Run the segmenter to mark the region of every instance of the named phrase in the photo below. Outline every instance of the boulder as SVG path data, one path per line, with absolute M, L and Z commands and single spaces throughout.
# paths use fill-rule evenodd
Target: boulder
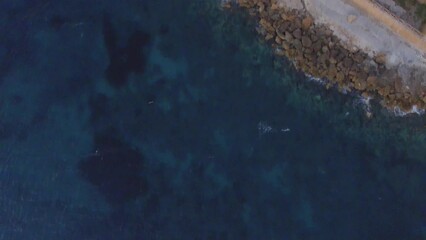
M 376 63 L 381 64 L 385 64 L 386 62 L 386 54 L 382 53 L 380 53 L 376 55 L 374 59 Z
M 273 38 L 274 36 L 273 35 L 268 33 L 265 37 L 265 40 L 269 40 Z
M 329 51 L 329 50 L 328 46 L 324 45 L 324 47 L 323 45 L 321 49 L 323 53 L 328 53 Z
M 335 67 L 331 67 L 328 69 L 328 73 L 327 73 L 329 78 L 335 78 L 337 73 L 337 69 Z
M 298 28 L 302 28 L 302 20 L 300 18 L 296 18 L 294 22 L 295 27 Z
M 295 39 L 293 42 L 293 45 L 296 50 L 300 51 L 302 50 L 302 46 L 303 46 L 300 40 L 299 39 Z
M 314 21 L 313 21 L 312 17 L 308 16 L 309 17 L 305 17 L 302 21 L 302 28 L 306 30 L 310 28 L 313 24 Z
M 323 54 L 318 57 L 318 62 L 323 63 L 321 64 L 325 64 L 327 59 L 330 57 L 326 54 Z
M 313 42 L 317 42 L 319 39 L 319 38 L 315 32 L 311 32 L 313 33 L 309 33 L 310 37 Z
M 328 36 L 332 36 L 332 32 L 333 33 L 331 29 L 326 29 L 325 31 L 325 35 Z
M 353 60 L 358 63 L 362 63 L 365 59 L 362 55 L 361 53 L 355 53 L 353 56 Z
M 285 34 L 286 33 L 280 30 L 282 29 L 277 29 L 276 32 L 277 36 L 283 40 L 285 40 L 286 39 Z
M 321 42 L 319 41 L 315 42 L 312 46 L 312 47 L 315 52 L 319 52 L 321 50 L 322 46 Z
M 369 77 L 368 75 L 367 81 L 366 79 L 368 85 L 371 86 L 376 86 L 377 82 L 377 77 L 375 76 L 370 75 Z
M 345 78 L 345 76 L 343 72 L 337 72 L 336 76 L 336 80 L 339 82 L 342 82 Z
M 290 45 L 288 43 L 284 42 L 282 42 L 282 46 L 285 50 L 289 50 L 290 49 Z
M 285 36 L 284 40 L 286 40 L 288 42 L 292 42 L 294 40 L 293 35 L 288 32 L 285 32 Z
M 302 44 L 304 47 L 308 47 L 308 48 L 312 46 L 312 42 L 310 38 L 306 36 L 303 36 L 302 39 Z
M 278 36 L 275 37 L 275 42 L 280 45 L 281 45 L 282 41 L 282 39 Z
M 348 57 L 346 57 L 343 61 L 343 65 L 347 68 L 351 68 L 353 63 L 352 59 Z
M 300 39 L 302 37 L 302 33 L 301 29 L 297 28 L 299 29 L 297 29 L 293 31 L 293 35 L 296 39 Z
M 356 79 L 355 83 L 354 84 L 355 89 L 362 91 L 366 89 L 367 86 L 367 82 L 363 79 Z
M 261 19 L 259 23 L 266 31 L 270 32 L 270 33 L 275 31 L 275 30 L 271 24 L 270 22 L 269 22 L 265 19 Z

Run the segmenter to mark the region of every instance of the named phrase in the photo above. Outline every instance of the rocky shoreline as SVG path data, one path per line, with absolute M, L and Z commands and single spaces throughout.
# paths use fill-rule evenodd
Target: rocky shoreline
M 418 109 L 426 109 L 426 86 L 414 83 L 407 84 L 398 74 L 396 69 L 386 69 L 386 56 L 379 54 L 372 57 L 352 46 L 347 46 L 339 40 L 328 27 L 315 23 L 314 19 L 305 11 L 285 9 L 277 4 L 276 0 L 238 0 L 234 2 L 225 2 L 223 7 L 230 7 L 234 4 L 247 10 L 258 22 L 257 32 L 273 47 L 276 54 L 280 56 L 286 57 L 292 61 L 296 68 L 314 77 L 324 79 L 328 88 L 335 86 L 343 92 L 358 91 L 365 98 L 379 97 L 381 104 L 389 109 L 408 113 Z

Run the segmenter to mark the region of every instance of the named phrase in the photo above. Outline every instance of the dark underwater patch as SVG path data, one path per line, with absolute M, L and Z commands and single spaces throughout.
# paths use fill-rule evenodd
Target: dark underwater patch
M 164 24 L 160 26 L 159 30 L 159 34 L 161 35 L 165 35 L 169 33 L 170 29 L 170 27 L 168 25 Z
M 150 41 L 150 35 L 143 31 L 139 30 L 133 32 L 127 41 L 126 46 L 122 47 L 118 46 L 118 33 L 116 32 L 109 16 L 105 14 L 103 21 L 103 30 L 104 40 L 107 50 L 109 58 L 109 64 L 105 72 L 107 81 L 116 88 L 124 86 L 127 82 L 129 73 L 143 74 L 145 70 L 147 59 L 147 52 Z
M 109 203 L 113 205 L 120 205 L 145 194 L 148 190 L 148 186 L 145 178 L 141 175 L 143 168 L 144 157 L 140 152 L 134 149 L 115 136 L 115 131 L 107 131 L 95 135 L 94 144 L 94 154 L 81 160 L 78 166 L 80 173 L 85 179 L 98 188 L 98 189 Z
M 59 15 L 55 15 L 51 17 L 49 21 L 49 26 L 56 31 L 61 29 L 64 25 L 66 22 L 67 24 L 67 19 Z
M 99 120 L 107 116 L 108 115 L 109 101 L 108 97 L 104 94 L 99 93 L 90 97 L 88 103 L 90 111 L 90 122 L 93 123 L 98 123 Z

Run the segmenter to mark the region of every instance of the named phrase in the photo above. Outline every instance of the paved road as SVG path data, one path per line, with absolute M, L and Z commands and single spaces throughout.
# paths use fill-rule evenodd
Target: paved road
M 358 8 L 364 12 L 384 25 L 392 31 L 398 35 L 408 43 L 425 54 L 426 54 L 426 38 L 421 35 L 417 32 L 409 27 L 409 25 L 403 22 L 389 13 L 384 9 L 378 6 L 378 4 L 369 0 L 347 0 L 350 4 Z

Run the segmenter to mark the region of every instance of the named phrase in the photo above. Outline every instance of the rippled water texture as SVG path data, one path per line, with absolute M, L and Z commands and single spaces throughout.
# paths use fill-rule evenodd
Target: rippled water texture
M 294 70 L 287 61 L 274 57 L 268 46 L 257 37 L 254 24 L 239 10 L 221 11 L 214 1 L 152 0 L 100 1 L 60 0 L 2 0 L 0 4 L 0 239 L 101 239 L 404 239 L 426 239 L 426 144 L 424 116 L 394 117 L 373 103 L 374 118 L 366 119 L 362 103 L 356 96 L 344 95 L 333 89 L 327 90 Z

